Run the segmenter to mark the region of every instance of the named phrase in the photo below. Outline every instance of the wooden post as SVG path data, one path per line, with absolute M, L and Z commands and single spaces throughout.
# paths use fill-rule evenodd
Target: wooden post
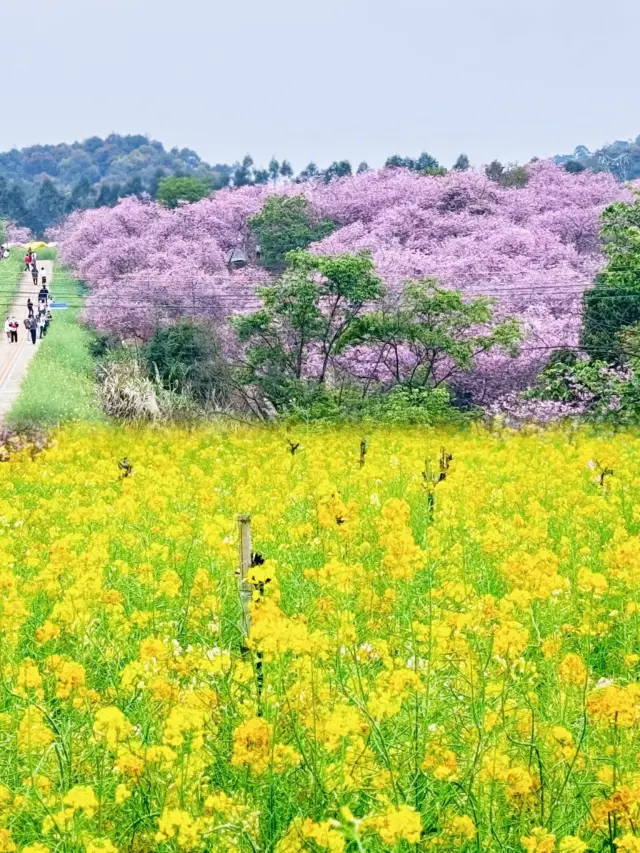
M 363 439 L 360 443 L 360 451 L 359 464 L 360 468 L 364 467 L 367 450 L 367 442 Z
M 246 647 L 251 625 L 249 607 L 252 600 L 252 587 L 248 579 L 248 574 L 251 567 L 252 544 L 251 539 L 251 516 L 246 514 L 237 515 L 239 540 L 239 568 L 237 573 L 238 579 L 238 589 L 241 606 L 241 616 L 239 626 L 242 638 L 243 647 Z

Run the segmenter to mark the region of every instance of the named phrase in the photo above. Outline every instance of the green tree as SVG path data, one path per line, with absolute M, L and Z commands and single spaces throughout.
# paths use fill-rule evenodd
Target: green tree
M 470 162 L 468 156 L 462 152 L 458 157 L 454 165 L 453 166 L 453 170 L 458 171 L 467 171 L 470 167 Z
M 581 342 L 591 357 L 612 363 L 625 361 L 626 350 L 619 334 L 623 329 L 633 326 L 640 322 L 640 193 L 633 203 L 615 203 L 606 208 L 602 215 L 602 227 L 601 232 L 607 264 L 605 268 L 596 278 L 594 286 L 583 295 L 583 321 Z
M 307 200 L 302 196 L 271 196 L 266 202 L 261 212 L 249 220 L 249 225 L 256 241 L 260 248 L 261 262 L 266 268 L 275 271 L 280 270 L 284 267 L 286 254 L 292 250 L 305 248 L 314 242 L 322 239 L 334 230 L 335 224 L 328 220 L 316 220 L 311 214 Z
M 208 183 L 200 179 L 192 177 L 165 177 L 159 181 L 156 197 L 158 201 L 168 208 L 176 208 L 180 202 L 196 202 L 207 196 L 210 192 Z
M 352 175 L 352 168 L 350 163 L 347 159 L 342 161 L 334 161 L 323 173 L 324 181 L 329 182 L 337 178 L 348 176 Z
M 51 180 L 47 178 L 41 182 L 40 188 L 31 208 L 28 225 L 37 236 L 42 236 L 47 228 L 58 223 L 64 215 L 66 204 L 64 195 L 59 191 Z
M 87 177 L 82 177 L 73 188 L 70 196 L 67 202 L 67 210 L 71 212 L 78 209 L 84 209 L 93 206 L 95 196 L 92 184 Z
M 157 329 L 146 349 L 146 357 L 149 368 L 149 373 L 152 378 L 158 376 L 166 387 L 179 393 L 188 394 L 202 402 L 226 394 L 228 386 L 228 376 L 224 362 L 220 355 L 218 343 L 212 329 L 201 327 L 187 322 L 167 328 Z
M 515 188 L 524 186 L 528 183 L 529 177 L 526 167 L 515 164 L 505 167 L 500 161 L 495 160 L 485 168 L 485 174 L 489 179 L 502 186 Z
M 383 291 L 382 283 L 374 271 L 373 262 L 367 254 L 321 257 L 297 250 L 288 256 L 289 266 L 283 275 L 272 284 L 259 290 L 263 303 L 262 309 L 250 315 L 236 317 L 233 322 L 240 340 L 245 346 L 245 362 L 238 377 L 241 385 L 258 387 L 266 399 L 278 409 L 284 409 L 294 401 L 306 399 L 324 387 L 331 360 L 367 303 L 378 299 Z
M 301 171 L 297 178 L 298 182 L 304 182 L 316 178 L 320 176 L 320 172 L 317 166 L 314 162 L 311 162 Z
M 280 165 L 278 161 L 273 157 L 269 163 L 268 170 L 269 176 L 272 181 L 274 185 L 276 184 L 280 173 Z
M 292 167 L 289 161 L 285 159 L 282 162 L 280 166 L 280 175 L 286 180 L 290 180 L 293 176 L 294 172 Z
M 148 191 L 150 196 L 155 199 L 157 196 L 157 194 L 160 183 L 167 175 L 164 169 L 158 168 L 155 172 L 148 186 Z
M 261 185 L 265 185 L 269 182 L 270 178 L 269 171 L 266 169 L 255 169 L 253 180 L 255 184 Z
M 252 178 L 253 160 L 250 155 L 245 155 L 241 163 L 237 164 L 233 173 L 233 183 L 236 187 L 248 185 L 252 183 Z
M 515 356 L 521 335 L 520 324 L 513 318 L 494 323 L 493 310 L 496 301 L 484 297 L 465 301 L 461 292 L 441 289 L 433 278 L 405 284 L 400 302 L 397 306 L 368 313 L 356 319 L 339 341 L 338 351 L 343 352 L 353 345 L 372 344 L 380 351 L 380 363 L 385 365 L 394 377 L 394 382 L 409 388 L 435 388 L 449 381 L 457 374 L 471 369 L 479 355 L 499 348 Z
M 485 167 L 485 173 L 487 178 L 497 183 L 501 183 L 504 175 L 505 168 L 499 160 L 495 160 Z

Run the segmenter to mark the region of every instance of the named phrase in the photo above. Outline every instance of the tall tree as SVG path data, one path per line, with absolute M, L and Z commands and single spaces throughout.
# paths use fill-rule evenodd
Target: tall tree
M 297 178 L 298 182 L 304 182 L 319 177 L 320 172 L 317 166 L 314 162 L 310 162 L 300 173 Z
M 280 164 L 274 156 L 270 161 L 268 166 L 268 170 L 269 176 L 275 186 L 276 183 L 280 174 Z
M 593 358 L 613 363 L 625 361 L 626 351 L 620 335 L 623 330 L 640 323 L 640 195 L 632 204 L 621 202 L 610 205 L 603 211 L 601 232 L 607 263 L 605 269 L 597 276 L 594 287 L 586 291 L 583 298 L 583 322 L 581 343 Z
M 289 161 L 285 159 L 282 162 L 280 166 L 280 175 L 286 180 L 290 180 L 293 176 L 294 172 L 292 167 Z
M 354 345 L 370 345 L 378 352 L 377 369 L 383 364 L 394 383 L 401 383 L 410 388 L 421 387 L 435 387 L 452 379 L 457 373 L 471 370 L 478 356 L 499 347 L 511 355 L 516 355 L 521 333 L 519 322 L 511 318 L 496 323 L 493 316 L 495 300 L 484 298 L 465 300 L 461 292 L 442 289 L 433 278 L 406 284 L 399 305 L 365 314 L 356 319 L 341 339 L 338 348 L 342 352 Z
M 253 160 L 250 155 L 245 155 L 241 163 L 237 165 L 233 174 L 233 184 L 237 187 L 249 185 L 252 181 L 252 176 Z
M 73 188 L 70 196 L 67 202 L 67 210 L 70 211 L 92 207 L 94 203 L 95 195 L 92 185 L 87 177 L 82 177 Z
M 56 187 L 51 180 L 47 178 L 41 184 L 30 214 L 31 221 L 29 225 L 36 235 L 43 236 L 46 228 L 56 224 L 62 219 L 65 211 L 65 197 Z
M 352 175 L 352 170 L 350 162 L 347 159 L 342 161 L 335 161 L 323 172 L 324 181 L 329 182 L 335 179 Z
M 313 390 L 325 384 L 330 363 L 343 338 L 368 304 L 380 296 L 383 288 L 370 257 L 364 254 L 321 257 L 301 250 L 289 254 L 289 269 L 272 284 L 259 290 L 264 307 L 255 313 L 235 318 L 234 323 L 241 342 L 245 345 L 245 364 L 239 378 L 242 384 L 257 386 L 276 408 L 282 409 L 309 389 Z
M 469 159 L 467 155 L 461 152 L 452 168 L 456 171 L 467 171 L 470 167 L 470 163 Z

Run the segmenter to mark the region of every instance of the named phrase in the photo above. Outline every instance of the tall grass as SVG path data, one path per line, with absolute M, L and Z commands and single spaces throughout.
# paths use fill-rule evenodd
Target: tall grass
M 93 421 L 102 419 L 101 410 L 96 394 L 94 379 L 94 362 L 89 350 L 91 333 L 79 324 L 78 320 L 81 309 L 77 305 L 65 311 L 55 311 L 48 333 L 31 363 L 19 397 L 8 414 L 7 421 L 11 426 L 18 427 L 55 424 L 73 421 Z M 55 292 L 76 293 L 72 298 L 75 304 L 82 295 L 82 288 L 64 269 L 58 268 L 55 277 Z

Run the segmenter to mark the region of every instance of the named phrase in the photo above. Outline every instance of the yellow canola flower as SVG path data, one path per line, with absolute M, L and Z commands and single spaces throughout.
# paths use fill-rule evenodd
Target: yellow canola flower
M 420 815 L 410 805 L 402 805 L 398 807 L 392 807 L 387 811 L 380 815 L 366 818 L 360 822 L 363 831 L 369 830 L 377 833 L 384 844 L 393 845 L 401 839 L 414 844 L 419 843 L 422 831 L 422 824 Z

